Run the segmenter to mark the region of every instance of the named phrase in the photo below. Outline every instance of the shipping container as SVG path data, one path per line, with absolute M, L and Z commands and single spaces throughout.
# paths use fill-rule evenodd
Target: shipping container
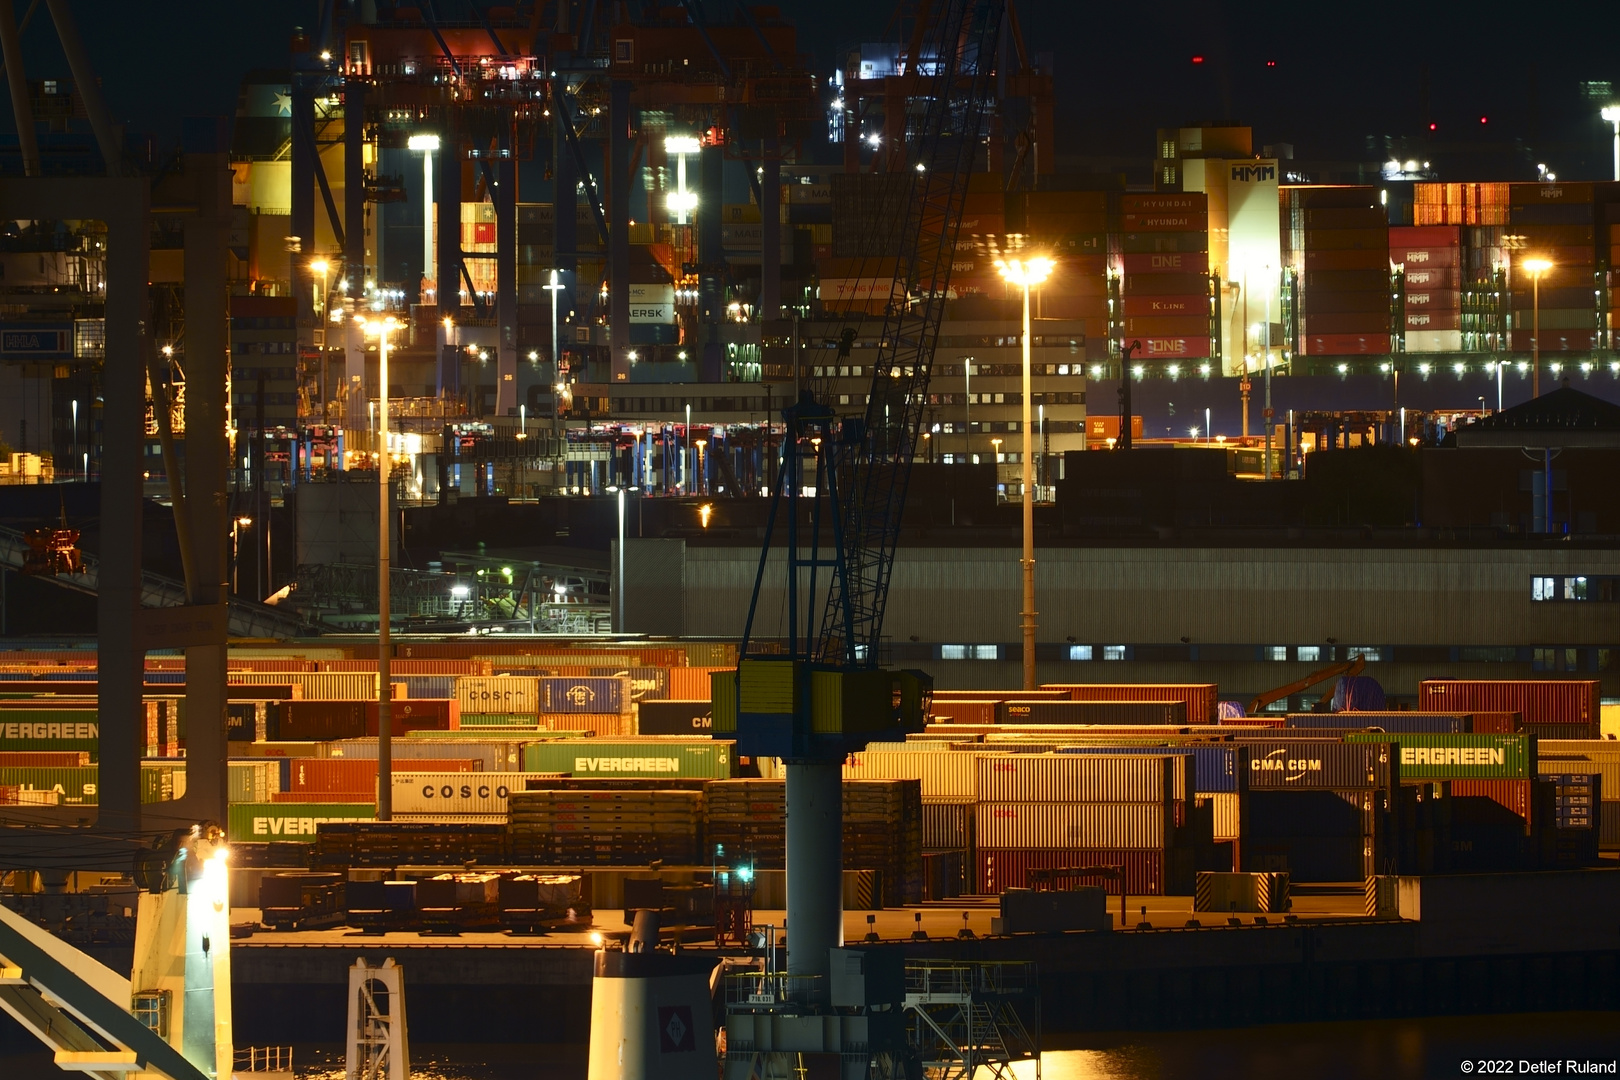
M 267 758 L 243 761 L 233 760 L 228 763 L 228 803 L 261 803 L 270 801 L 273 795 L 282 790 L 282 776 L 286 762 Z
M 670 675 L 669 669 L 661 667 L 635 666 L 623 668 L 590 668 L 588 674 L 594 677 L 605 677 L 624 678 L 628 680 L 628 691 L 631 701 L 660 700 L 669 698 Z M 602 712 L 615 711 L 605 708 L 590 711 Z
M 0 768 L 55 767 L 80 767 L 92 764 L 92 755 L 86 751 L 0 751 Z
M 1209 258 L 1206 252 L 1156 252 L 1140 254 L 1121 254 L 1120 259 L 1125 277 L 1125 291 L 1129 293 L 1161 291 L 1148 286 L 1142 287 L 1139 279 L 1161 275 L 1172 275 L 1178 279 L 1191 276 L 1203 276 L 1208 274 Z M 1177 287 L 1177 292 L 1194 291 Z M 1204 287 L 1208 287 L 1206 277 Z
M 701 701 L 643 700 L 637 707 L 637 735 L 682 735 L 705 734 L 712 730 L 712 703 L 706 699 Z
M 995 722 L 1006 724 L 1121 724 L 1140 725 L 1163 724 L 1183 725 L 1188 722 L 1186 701 L 1182 700 L 1113 702 L 1109 701 L 1040 701 L 1008 700 L 997 705 Z
M 1457 352 L 1462 350 L 1461 330 L 1429 330 L 1408 328 L 1405 337 L 1405 351 L 1409 353 L 1432 353 Z
M 434 699 L 454 699 L 456 675 L 407 675 L 404 679 L 406 697 L 419 700 Z
M 1191 790 L 1177 791 L 1175 787 L 1176 760 L 1172 756 L 1146 755 L 1118 755 L 1023 754 L 973 755 L 976 768 L 976 797 L 982 802 L 1054 801 L 1123 803 L 1128 802 L 1166 803 L 1191 799 Z
M 540 711 L 540 679 L 536 677 L 512 676 L 461 676 L 456 679 L 454 699 L 464 713 L 516 713 L 534 715 Z
M 1398 747 L 1399 778 L 1404 782 L 1427 782 L 1460 779 L 1523 779 L 1535 775 L 1536 742 L 1533 736 L 1522 734 L 1431 734 L 1415 733 L 1385 734 L 1352 732 L 1343 735 L 1347 744 L 1381 743 Z
M 1419 704 L 1422 709 L 1435 710 L 1519 712 L 1523 724 L 1591 724 L 1591 737 L 1598 736 L 1600 683 L 1596 680 L 1532 680 L 1510 681 L 1458 680 L 1426 680 L 1419 684 Z
M 1208 214 L 1201 211 L 1152 211 L 1140 213 L 1126 213 L 1122 215 L 1121 231 L 1127 234 L 1156 232 L 1167 233 L 1208 232 Z
M 1309 291 L 1301 300 L 1300 310 L 1305 319 L 1312 320 L 1325 315 L 1342 315 L 1356 313 L 1366 315 L 1383 316 L 1383 325 L 1387 326 L 1387 319 L 1391 306 L 1390 298 L 1385 292 L 1351 291 L 1338 292 L 1318 289 Z
M 1177 850 L 1039 849 L 994 849 L 980 846 L 975 853 L 975 891 L 980 894 L 997 895 L 1008 889 L 1029 887 L 1029 870 L 1101 867 L 1123 868 L 1123 880 L 1104 877 L 1080 879 L 1073 884 L 1101 886 L 1109 895 L 1119 895 L 1122 882 L 1126 893 L 1136 896 L 1150 896 L 1191 891 L 1192 860 L 1190 851 Z M 1179 876 L 1186 876 L 1185 888 L 1167 888 L 1166 881 Z M 1182 875 L 1177 874 L 1177 862 L 1186 865 Z
M 304 792 L 357 792 L 374 790 L 378 773 L 378 764 L 375 758 L 350 757 L 346 758 L 303 758 L 291 760 L 289 790 Z M 401 756 L 391 764 L 395 772 L 474 772 L 478 762 L 472 759 L 450 759 L 440 758 L 424 759 Z
M 1387 311 L 1377 313 L 1305 314 L 1300 318 L 1300 331 L 1302 340 L 1323 341 L 1348 337 L 1354 335 L 1380 335 L 1387 339 L 1390 326 L 1390 317 Z
M 1172 827 L 1171 808 L 1165 803 L 1039 802 L 980 802 L 975 807 L 975 835 L 979 844 L 994 848 L 1078 848 L 1152 849 L 1165 847 Z
M 1390 252 L 1381 248 L 1365 248 L 1361 249 L 1306 249 L 1295 253 L 1298 267 L 1308 274 L 1314 271 L 1380 270 L 1387 272 Z
M 992 700 L 974 701 L 941 701 L 936 697 L 932 704 L 932 718 L 937 722 L 947 722 L 981 724 L 995 724 L 1000 703 Z
M 392 808 L 397 813 L 458 815 L 467 814 L 506 816 L 508 809 L 508 796 L 515 791 L 524 791 L 526 778 L 533 775 L 521 772 L 476 773 L 434 772 L 396 772 L 392 778 Z
M 1416 267 L 1409 265 L 1405 272 L 1405 285 L 1408 292 L 1416 290 L 1459 289 L 1462 283 L 1462 274 L 1457 268 L 1447 267 Z
M 396 761 L 438 759 L 468 760 L 475 763 L 476 771 L 500 772 L 522 770 L 522 749 L 526 742 L 539 736 L 531 733 L 521 737 L 506 738 L 467 736 L 456 738 L 404 738 L 391 740 L 392 757 Z M 362 758 L 374 761 L 378 755 L 377 739 L 344 740 L 327 748 L 329 756 L 335 758 Z
M 1425 248 L 1402 247 L 1390 249 L 1389 255 L 1390 261 L 1396 264 L 1403 264 L 1408 271 L 1418 268 L 1436 268 L 1457 269 L 1461 264 L 1461 249 L 1454 247 Z
M 1360 230 L 1383 229 L 1387 227 L 1387 214 L 1383 206 L 1359 206 L 1361 207 L 1300 210 L 1291 215 L 1290 227 L 1309 230 L 1328 229 L 1349 229 Z M 1389 232 L 1393 235 L 1395 230 L 1391 228 Z
M 1387 743 L 1371 742 L 1348 744 L 1329 738 L 1276 738 L 1241 735 L 1233 741 L 1248 748 L 1250 754 L 1248 783 L 1251 790 L 1287 788 L 1310 789 L 1331 789 L 1390 788 L 1399 778 L 1391 769 L 1392 755 Z
M 294 804 L 274 803 L 244 804 L 231 805 L 228 814 L 228 839 L 236 843 L 315 842 L 319 825 L 327 822 L 370 821 L 375 819 L 375 806 L 367 804 Z
M 1457 290 L 1421 290 L 1408 287 L 1404 297 L 1404 306 L 1409 313 L 1417 310 L 1432 311 L 1453 311 L 1461 309 L 1461 293 Z
M 1373 729 L 1394 732 L 1459 733 L 1471 731 L 1471 715 L 1463 713 L 1441 713 L 1406 711 L 1357 711 L 1331 713 L 1290 713 L 1287 717 L 1287 726 L 1291 728 L 1334 729 L 1356 730 Z
M 1522 206 L 1558 204 L 1592 204 L 1594 200 L 1594 184 L 1586 182 L 1558 182 L 1554 183 L 1509 183 L 1508 204 L 1515 208 Z
M 1191 789 L 1196 796 L 1212 793 L 1235 793 L 1247 787 L 1247 771 L 1241 768 L 1241 751 L 1235 747 L 1202 745 L 1170 746 L 1083 745 L 1058 747 L 1057 753 L 1154 754 L 1192 757 L 1194 764 L 1194 774 L 1190 781 Z M 1177 791 L 1184 790 L 1178 783 Z
M 708 778 L 726 778 L 732 775 L 734 743 L 729 741 L 648 738 L 634 741 L 595 739 L 530 743 L 523 747 L 523 771 L 568 774 L 574 776 L 654 776 Z
M 1453 248 L 1459 247 L 1461 243 L 1461 229 L 1457 226 L 1391 226 L 1388 231 L 1389 245 L 1392 252 L 1404 248 L 1418 249 Z
M 922 799 L 972 802 L 977 796 L 977 779 L 976 755 L 969 753 L 934 753 L 910 751 L 882 751 L 869 749 L 851 754 L 845 761 L 843 775 L 846 780 L 907 779 L 919 781 Z
M 1366 250 L 1389 251 L 1389 235 L 1384 227 L 1356 229 L 1303 229 L 1292 232 L 1292 246 L 1296 249 L 1307 251 L 1336 250 Z
M 1138 357 L 1172 359 L 1188 359 L 1205 358 L 1211 355 L 1212 341 L 1211 337 L 1187 336 L 1165 337 L 1148 336 L 1141 339 L 1143 348 Z
M 1240 840 L 1242 836 L 1241 801 L 1239 794 L 1235 792 L 1213 792 L 1198 796 L 1198 802 L 1209 807 L 1211 815 L 1213 839 L 1218 842 Z
M 1334 293 L 1357 292 L 1373 292 L 1388 297 L 1391 284 L 1387 267 L 1370 269 L 1332 270 L 1306 271 L 1301 277 L 1303 296 L 1307 297 L 1318 292 Z
M 1216 684 L 1090 684 L 1063 683 L 1043 685 L 1041 689 L 1063 691 L 1074 701 L 1157 701 L 1178 700 L 1186 702 L 1187 722 L 1215 724 L 1218 718 L 1217 704 L 1218 688 Z
M 974 830 L 975 802 L 924 798 L 922 802 L 922 845 L 925 850 L 954 849 L 970 851 L 976 846 Z
M 1255 791 L 1248 796 L 1240 852 L 1244 872 L 1286 872 L 1294 882 L 1361 882 L 1379 871 L 1383 849 L 1379 824 L 1381 792 L 1369 790 L 1338 791 L 1321 789 L 1289 791 Z
M 1404 312 L 1402 320 L 1403 328 L 1407 331 L 1438 333 L 1460 331 L 1462 315 L 1460 310 L 1443 310 L 1409 309 Z M 1407 351 L 1423 351 L 1411 349 Z
M 29 752 L 38 751 L 88 753 L 92 762 L 96 761 L 99 748 L 98 712 L 93 708 L 56 709 L 48 708 L 8 708 L 0 712 L 0 751 L 15 752 Z
M 628 712 L 631 699 L 628 677 L 594 677 L 580 678 L 543 678 L 539 680 L 540 713 L 572 713 L 617 714 Z
M 1206 313 L 1184 316 L 1127 317 L 1123 321 L 1123 333 L 1128 337 L 1208 337 L 1210 328 L 1210 318 Z
M 1122 312 L 1127 318 L 1138 317 L 1178 317 L 1199 316 L 1205 321 L 1206 326 L 1211 313 L 1211 300 L 1205 293 L 1186 296 L 1138 295 L 1124 296 L 1121 301 Z
M 1194 253 L 1203 253 L 1208 251 L 1210 237 L 1206 229 L 1192 232 L 1154 232 L 1126 233 L 1120 236 L 1120 251 L 1126 255 L 1137 255 L 1167 252 Z M 1106 245 L 1098 249 L 1106 252 Z
M 1152 213 L 1178 213 L 1207 214 L 1208 196 L 1204 193 L 1189 192 L 1185 193 L 1130 193 L 1120 196 L 1119 204 L 1121 213 L 1128 215 Z
M 1386 333 L 1369 333 L 1365 334 L 1329 334 L 1301 337 L 1302 355 L 1313 356 L 1356 355 L 1387 355 L 1390 350 L 1390 335 Z
M 1122 281 L 1124 295 L 1151 295 L 1182 296 L 1202 294 L 1208 295 L 1209 279 L 1203 272 L 1164 272 L 1161 267 L 1157 272 L 1128 272 Z

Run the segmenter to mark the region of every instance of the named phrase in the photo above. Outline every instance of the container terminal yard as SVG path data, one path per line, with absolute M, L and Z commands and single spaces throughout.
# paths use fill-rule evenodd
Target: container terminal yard
M 189 1080 L 292 1080 L 292 1043 L 338 1043 L 354 1080 L 409 1080 L 411 1042 L 585 1044 L 588 1077 L 887 1080 L 1038 1073 L 1050 1035 L 1620 1009 L 1620 583 L 1612 264 L 1620 234 L 1620 118 L 1613 179 L 1561 178 L 1546 164 L 1457 179 L 1386 138 L 1374 163 L 1311 163 L 1229 119 L 1157 128 L 1150 171 L 1091 172 L 1058 154 L 1054 55 L 1031 48 L 1012 2 L 901 3 L 888 27 L 824 66 L 784 9 L 731 3 L 318 3 L 277 67 L 242 73 L 235 117 L 186 117 L 172 156 L 121 128 L 66 0 L 46 0 L 67 78 L 44 77 L 8 2 L 0 22 L 16 140 L 0 139 L 0 433 L 12 451 L 0 490 L 0 1045 L 42 1044 L 59 1070 Z

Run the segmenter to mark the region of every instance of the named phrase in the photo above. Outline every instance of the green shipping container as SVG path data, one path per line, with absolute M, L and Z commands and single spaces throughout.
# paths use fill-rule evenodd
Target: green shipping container
M 90 753 L 92 762 L 98 761 L 99 741 L 98 711 L 93 709 L 0 709 L 0 751 L 82 751 Z
M 241 843 L 298 842 L 314 843 L 318 825 L 324 822 L 349 821 L 370 821 L 375 819 L 375 808 L 373 804 L 317 803 L 257 803 L 230 805 L 228 820 L 228 840 Z
M 1474 780 L 1528 779 L 1536 775 L 1536 736 L 1529 734 L 1475 734 L 1353 733 L 1344 735 L 1344 742 L 1387 742 L 1397 744 L 1400 780 L 1404 782 L 1424 782 L 1463 779 Z
M 228 765 L 228 797 L 230 803 L 262 803 L 270 801 L 271 795 L 279 791 L 281 762 L 271 759 L 249 762 L 232 761 Z
M 60 796 L 60 805 L 99 805 L 99 770 L 96 765 L 75 767 L 16 767 L 0 768 L 0 787 L 13 786 L 32 791 L 56 791 Z M 185 790 L 185 769 L 183 761 L 171 763 L 143 762 L 140 773 L 141 802 L 146 803 L 169 801 L 183 795 Z
M 479 713 L 462 713 L 459 719 L 460 727 L 465 728 L 478 728 L 483 729 L 500 728 L 533 730 L 537 724 L 535 714 Z
M 593 738 L 533 743 L 523 747 L 523 767 L 525 772 L 562 773 L 578 777 L 658 777 L 708 779 L 731 778 L 734 759 L 734 743 L 727 741 L 657 739 L 631 742 Z

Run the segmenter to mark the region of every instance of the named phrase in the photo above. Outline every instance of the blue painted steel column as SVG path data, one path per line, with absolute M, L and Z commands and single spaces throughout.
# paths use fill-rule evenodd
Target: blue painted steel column
M 789 935 L 788 974 L 828 976 L 829 950 L 843 944 L 841 762 L 800 761 L 786 763 L 786 800 L 787 838 L 786 861 L 787 921 Z
M 700 151 L 700 191 L 698 213 L 698 257 L 701 265 L 699 291 L 702 349 L 698 366 L 698 379 L 702 382 L 720 382 L 723 368 L 724 347 L 719 334 L 725 306 L 723 267 L 724 263 L 722 220 L 724 155 L 722 146 L 706 145 Z
M 627 382 L 630 364 L 629 235 L 631 174 L 630 163 L 632 111 L 630 99 L 631 85 L 627 80 L 616 80 L 611 83 L 609 170 L 609 195 L 611 202 L 609 217 L 610 357 L 611 381 L 615 383 Z

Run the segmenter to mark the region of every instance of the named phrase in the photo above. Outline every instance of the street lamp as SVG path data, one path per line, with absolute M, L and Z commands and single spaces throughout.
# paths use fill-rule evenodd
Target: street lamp
M 542 287 L 551 294 L 551 328 L 552 348 L 551 359 L 552 363 L 551 380 L 554 384 L 560 382 L 559 328 L 558 323 L 558 297 L 564 286 L 560 283 L 558 269 L 550 269 L 548 284 Z M 551 414 L 553 439 L 555 442 L 558 417 L 557 392 L 553 392 Z
M 1614 130 L 1613 149 L 1613 159 L 1614 179 L 1620 182 L 1620 105 L 1610 105 L 1603 108 L 1600 114 L 1603 120 L 1611 124 Z
M 997 259 L 996 267 L 1010 284 L 1021 287 L 1023 296 L 1022 331 L 1022 395 L 1021 416 L 1023 495 L 1023 609 L 1022 614 L 1023 668 L 1023 689 L 1035 690 L 1035 638 L 1034 569 L 1032 447 L 1031 401 L 1032 397 L 1032 351 L 1030 305 L 1031 288 L 1044 282 L 1053 271 L 1053 260 L 1042 255 L 1029 258 Z
M 379 609 L 378 640 L 378 769 L 377 821 L 391 820 L 391 688 L 389 504 L 388 399 L 389 334 L 404 325 L 390 315 L 382 319 L 357 318 L 356 322 L 366 334 L 377 336 L 379 344 L 377 432 L 379 473 L 378 572 Z
M 310 264 L 310 270 L 320 277 L 319 291 L 316 297 L 316 304 L 321 318 L 324 323 L 327 313 L 327 276 L 330 264 L 324 259 L 315 259 Z
M 1531 274 L 1533 283 L 1532 326 L 1532 398 L 1539 397 L 1539 284 L 1542 277 L 1553 265 L 1549 260 L 1542 258 L 1528 258 L 1521 261 L 1521 267 Z
M 436 282 L 436 269 L 434 265 L 433 154 L 440 149 L 440 137 L 435 134 L 417 134 L 409 136 L 407 143 L 409 150 L 422 152 L 424 167 L 423 210 L 423 273 L 424 279 Z M 425 296 L 420 298 L 422 303 L 426 303 Z

